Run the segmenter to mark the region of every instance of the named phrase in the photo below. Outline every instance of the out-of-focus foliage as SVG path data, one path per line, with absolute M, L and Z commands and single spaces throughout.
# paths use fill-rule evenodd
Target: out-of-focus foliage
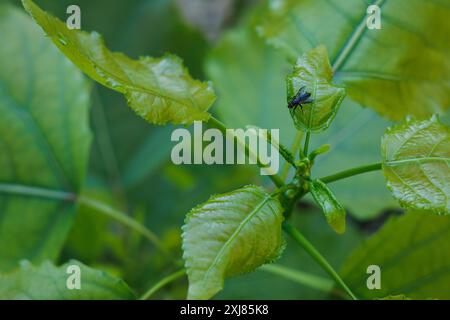
M 367 299 L 376 298 L 381 298 L 388 295 L 405 295 L 413 299 L 426 299 L 430 298 L 449 299 L 450 263 L 449 247 L 450 237 L 450 217 L 433 215 L 428 212 L 421 211 L 419 212 L 407 212 L 404 216 L 390 220 L 379 232 L 358 248 L 344 264 L 342 271 L 343 278 L 359 297 Z M 381 288 L 377 290 L 369 290 L 366 283 L 368 276 L 366 268 L 371 265 L 378 265 L 381 270 Z
M 73 260 L 59 267 L 54 266 L 51 262 L 45 261 L 38 266 L 34 266 L 27 261 L 23 261 L 19 269 L 13 272 L 4 274 L 0 273 L 0 299 L 41 300 L 70 300 L 74 299 L 87 300 L 98 300 L 103 299 L 107 300 L 120 299 L 135 299 L 135 295 L 127 285 L 121 280 L 112 276 L 105 272 L 88 267 L 77 261 Z M 82 276 L 82 280 L 80 290 L 67 290 L 66 284 L 71 280 L 68 276 L 67 269 L 72 274 L 78 274 Z

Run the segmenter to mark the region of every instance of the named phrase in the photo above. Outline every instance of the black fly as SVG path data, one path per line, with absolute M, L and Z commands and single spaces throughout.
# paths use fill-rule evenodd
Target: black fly
M 305 87 L 304 86 L 299 89 L 299 90 L 295 96 L 289 101 L 288 106 L 289 109 L 293 109 L 293 112 L 299 106 L 300 106 L 302 110 L 303 104 L 311 103 L 314 101 L 310 98 L 312 94 L 305 91 Z

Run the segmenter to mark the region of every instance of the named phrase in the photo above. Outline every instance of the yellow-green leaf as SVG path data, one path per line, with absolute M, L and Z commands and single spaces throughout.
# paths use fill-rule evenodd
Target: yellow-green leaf
M 346 211 L 336 198 L 332 192 L 325 183 L 319 180 L 311 181 L 309 185 L 311 194 L 316 202 L 322 210 L 328 223 L 333 229 L 337 233 L 341 234 L 345 232 L 345 223 Z
M 183 230 L 183 257 L 185 261 L 189 282 L 188 299 L 209 299 L 222 289 L 225 277 L 233 276 L 252 271 L 260 265 L 273 261 L 281 254 L 284 244 L 281 232 L 281 224 L 283 220 L 282 207 L 278 200 L 265 192 L 262 188 L 250 185 L 229 193 L 213 196 L 206 202 L 194 208 L 188 213 Z
M 436 116 L 426 121 L 410 121 L 388 129 L 382 139 L 383 168 L 388 187 L 394 196 L 404 207 L 430 210 L 440 214 L 450 214 L 450 127 L 440 123 Z
M 165 124 L 169 122 L 175 124 L 190 124 L 196 120 L 208 120 L 210 115 L 207 111 L 214 101 L 215 97 L 211 84 L 193 80 L 179 58 L 172 55 L 166 55 L 162 58 L 142 57 L 135 61 L 121 53 L 115 53 L 108 50 L 99 34 L 68 29 L 64 23 L 42 10 L 30 0 L 22 0 L 23 4 L 26 9 L 59 49 L 79 68 L 90 77 L 104 86 L 124 94 L 130 107 L 139 115 L 149 122 L 156 124 Z
M 332 70 L 328 58 L 326 47 L 322 46 L 318 47 L 307 52 L 299 58 L 291 73 L 286 77 L 287 93 L 287 104 L 293 99 L 301 89 L 310 94 L 312 102 L 306 103 L 301 106 L 290 108 L 290 112 L 296 126 L 299 130 L 317 132 L 326 129 L 334 118 L 345 95 L 345 89 L 332 84 Z

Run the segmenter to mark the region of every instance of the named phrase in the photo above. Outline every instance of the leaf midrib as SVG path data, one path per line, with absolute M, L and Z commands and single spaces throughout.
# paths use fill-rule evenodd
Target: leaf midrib
M 437 161 L 449 162 L 450 164 L 450 158 L 442 157 L 422 157 L 420 158 L 411 158 L 399 160 L 393 160 L 384 162 L 385 165 L 392 166 L 392 167 L 411 164 L 415 164 L 419 163 L 419 164 L 423 163 L 427 163 Z

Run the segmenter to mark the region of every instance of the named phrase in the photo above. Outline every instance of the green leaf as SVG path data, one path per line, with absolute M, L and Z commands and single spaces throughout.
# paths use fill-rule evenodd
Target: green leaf
M 345 85 L 349 97 L 361 104 L 372 108 L 391 120 L 401 120 L 407 115 L 413 115 L 422 119 L 449 108 L 450 100 L 448 93 L 450 85 L 450 62 L 448 58 L 450 51 L 450 44 L 448 40 L 450 7 L 446 1 L 425 1 L 421 0 L 399 1 L 382 0 L 372 1 L 302 0 L 269 0 L 265 14 L 260 15 L 258 31 L 268 42 L 283 51 L 292 60 L 320 44 L 324 44 L 329 51 L 336 83 Z M 366 12 L 370 3 L 380 6 L 382 26 L 380 30 L 369 30 L 366 26 Z
M 259 187 L 253 186 L 247 186 L 232 192 L 211 197 L 208 201 L 194 208 L 188 213 L 183 230 L 183 256 L 188 275 L 189 283 L 188 299 L 209 299 L 223 288 L 224 278 L 233 276 L 252 271 L 259 266 L 277 259 L 284 248 L 284 243 L 281 233 L 281 224 L 283 220 L 281 203 Z
M 77 261 L 72 260 L 58 268 L 47 260 L 38 266 L 34 266 L 26 260 L 22 262 L 20 268 L 12 272 L 4 274 L 0 274 L 0 299 L 21 300 L 73 300 L 77 299 L 86 300 L 96 300 L 134 299 L 135 295 L 125 283 L 125 282 L 104 272 L 88 267 Z M 68 289 L 67 284 L 68 278 L 72 273 L 68 273 L 67 268 L 72 265 L 77 265 L 80 269 L 80 289 Z
M 315 135 L 311 141 L 311 149 L 316 148 L 327 142 L 331 145 L 331 151 L 324 156 L 317 157 L 314 162 L 313 173 L 314 177 L 326 176 L 355 167 L 380 161 L 380 138 L 391 123 L 383 119 L 371 109 L 361 108 L 354 103 L 345 105 L 345 111 L 339 112 L 328 130 L 319 135 Z M 398 207 L 398 203 L 386 188 L 385 180 L 381 171 L 376 171 L 333 182 L 332 186 L 333 192 L 346 209 L 348 214 L 362 220 L 374 218 L 385 210 Z
M 341 274 L 345 281 L 358 297 L 367 299 L 380 298 L 390 295 L 405 295 L 412 299 L 425 299 L 429 298 L 450 299 L 450 293 L 448 286 L 450 279 L 450 257 L 448 253 L 450 249 L 450 217 L 433 215 L 426 212 L 408 212 L 404 216 L 393 218 L 385 224 L 381 230 L 366 242 L 361 245 L 344 263 Z M 366 269 L 371 265 L 376 265 L 380 267 L 381 273 L 381 290 L 369 290 L 366 283 L 369 276 Z
M 345 232 L 345 218 L 346 214 L 345 210 L 325 183 L 319 180 L 314 180 L 309 183 L 310 191 L 315 201 L 319 205 L 323 212 L 328 223 L 337 233 L 341 234 Z
M 331 84 L 333 72 L 329 63 L 327 51 L 325 46 L 319 46 L 309 51 L 299 58 L 291 73 L 286 77 L 287 93 L 287 103 L 294 99 L 298 92 L 302 88 L 311 95 L 312 102 L 304 104 L 301 106 L 290 108 L 290 113 L 298 130 L 317 132 L 327 129 L 334 118 L 345 96 L 345 89 Z
M 290 121 L 288 109 L 286 105 L 284 80 L 290 66 L 283 58 L 278 56 L 275 50 L 265 45 L 252 28 L 251 21 L 245 20 L 241 25 L 224 34 L 217 47 L 213 49 L 205 64 L 206 73 L 213 81 L 220 97 L 217 102 L 217 112 L 221 119 L 230 127 L 243 128 L 248 125 L 253 125 L 263 128 L 275 128 L 280 129 L 280 142 L 284 144 L 291 144 L 295 135 L 295 130 L 292 125 L 287 125 Z M 236 54 L 240 55 L 238 60 Z
M 69 30 L 63 22 L 43 11 L 30 0 L 23 0 L 23 5 L 60 50 L 79 68 L 90 77 L 104 86 L 124 94 L 130 107 L 139 115 L 149 122 L 156 124 L 165 124 L 169 122 L 175 124 L 190 124 L 195 120 L 208 120 L 210 115 L 207 111 L 215 99 L 215 95 L 210 84 L 192 79 L 188 72 L 183 66 L 180 59 L 172 55 L 167 55 L 161 58 L 142 57 L 138 60 L 133 60 L 121 53 L 113 53 L 106 48 L 100 35 L 94 32 L 90 34 L 79 30 Z
M 0 28 L 3 34 L 2 39 L 7 44 L 0 48 L 0 230 L 0 243 L 5 244 L 0 246 L 0 270 L 12 269 L 22 259 L 28 259 L 35 262 L 56 258 L 71 226 L 75 214 L 74 196 L 80 189 L 83 184 L 88 159 L 91 136 L 88 124 L 89 89 L 80 72 L 67 61 L 42 34 L 42 33 L 23 12 L 10 6 L 0 5 Z
M 407 208 L 414 208 L 430 210 L 439 214 L 450 214 L 450 127 L 440 123 L 436 116 L 429 120 L 425 121 L 410 121 L 388 129 L 382 138 L 381 147 L 382 145 L 383 169 L 388 188 L 401 205 Z

